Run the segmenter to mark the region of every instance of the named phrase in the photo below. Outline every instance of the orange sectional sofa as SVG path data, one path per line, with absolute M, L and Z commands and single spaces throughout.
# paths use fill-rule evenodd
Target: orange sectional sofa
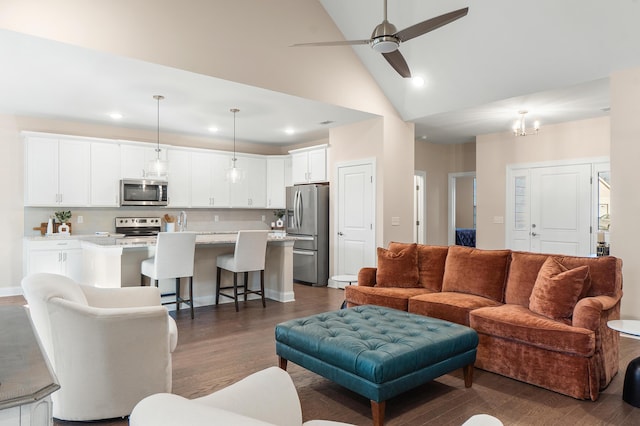
M 476 330 L 480 339 L 475 366 L 483 369 L 580 399 L 596 400 L 618 371 L 619 358 L 619 334 L 607 327 L 607 321 L 619 318 L 622 293 L 622 261 L 612 256 L 598 257 L 580 257 L 542 254 L 507 250 L 486 250 L 457 246 L 446 247 L 399 243 L 391 243 L 388 249 L 378 248 L 378 268 L 361 268 L 357 285 L 345 287 L 347 307 L 370 304 L 384 306 L 463 324 Z

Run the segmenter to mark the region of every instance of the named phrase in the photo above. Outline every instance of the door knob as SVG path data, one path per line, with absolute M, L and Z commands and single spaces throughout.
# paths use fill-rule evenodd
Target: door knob
M 531 231 L 531 236 L 535 237 L 537 234 L 538 233 L 532 232 Z
M 338 236 L 343 236 L 344 234 L 342 232 L 338 232 Z

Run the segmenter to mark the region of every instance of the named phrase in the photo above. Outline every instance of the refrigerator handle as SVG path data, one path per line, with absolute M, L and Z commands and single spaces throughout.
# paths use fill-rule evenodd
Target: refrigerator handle
M 293 225 L 292 225 L 297 231 L 298 226 L 297 219 L 298 193 L 298 192 L 297 188 L 294 193 L 293 208 Z
M 302 195 L 301 191 L 298 191 L 298 227 L 301 228 L 303 220 L 304 220 L 303 215 L 304 208 L 303 204 Z

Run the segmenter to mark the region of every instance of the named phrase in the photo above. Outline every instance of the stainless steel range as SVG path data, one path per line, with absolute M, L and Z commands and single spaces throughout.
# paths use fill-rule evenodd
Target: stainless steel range
M 155 237 L 161 230 L 161 217 L 115 217 L 115 229 L 116 233 L 124 234 L 128 238 Z

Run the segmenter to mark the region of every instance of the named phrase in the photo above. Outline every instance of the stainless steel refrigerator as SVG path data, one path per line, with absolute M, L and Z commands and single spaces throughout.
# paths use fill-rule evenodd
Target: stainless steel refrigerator
M 286 220 L 287 234 L 296 237 L 293 250 L 293 280 L 315 286 L 326 286 L 328 281 L 329 262 L 329 186 L 325 184 L 306 184 L 286 188 Z

